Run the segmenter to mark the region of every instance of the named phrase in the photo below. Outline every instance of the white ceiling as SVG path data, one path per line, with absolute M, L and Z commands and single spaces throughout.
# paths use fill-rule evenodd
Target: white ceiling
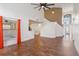
M 7 8 L 9 5 L 14 6 L 16 7 L 14 8 L 20 8 L 21 10 L 21 7 L 24 11 L 26 8 L 26 7 L 30 8 L 35 7 L 35 6 L 28 3 L 17 3 L 19 4 L 16 3 L 12 4 L 14 3 L 10 4 L 12 3 L 6 3 L 8 4 L 4 3 L 6 4 L 1 3 L 3 4 L 0 3 L 0 5 L 3 5 L 1 6 Z M 73 3 L 55 3 L 55 5 L 50 7 L 58 7 L 63 8 L 64 11 L 71 10 L 73 9 Z M 11 7 L 10 6 L 10 8 L 11 8 Z M 13 8 L 13 7 L 12 6 L 12 8 Z
M 73 3 L 55 3 L 55 5 L 53 6 L 48 6 L 52 8 L 53 7 L 57 7 L 62 8 L 68 10 L 72 9 L 73 7 Z
M 13 17 L 18 17 L 22 16 L 25 17 L 23 16 L 30 18 L 35 18 L 33 17 L 38 18 L 42 18 L 42 13 L 43 15 L 42 11 L 38 11 L 38 9 L 34 9 L 35 6 L 33 5 L 30 4 L 32 3 L 0 3 L 0 15 L 8 16 Z M 73 4 L 71 3 L 55 3 L 55 6 L 50 6 L 53 7 L 58 7 L 63 8 L 63 12 L 65 12 L 69 11 L 69 12 L 73 10 Z

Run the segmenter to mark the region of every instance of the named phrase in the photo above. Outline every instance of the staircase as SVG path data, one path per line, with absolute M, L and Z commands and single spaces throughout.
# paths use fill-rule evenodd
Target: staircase
M 58 23 L 54 22 L 49 22 L 45 23 L 41 30 L 41 36 L 44 37 L 52 38 L 57 37 L 63 36 L 63 27 L 61 27 Z
M 56 37 L 63 36 L 64 34 L 64 28 L 60 25 L 57 23 L 56 24 L 56 28 L 55 33 L 56 31 Z

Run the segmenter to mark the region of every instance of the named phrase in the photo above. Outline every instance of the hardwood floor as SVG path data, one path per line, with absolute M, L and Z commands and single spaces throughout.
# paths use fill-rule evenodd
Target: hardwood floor
M 74 46 L 73 41 L 69 40 L 63 40 L 63 38 L 62 37 L 54 38 L 45 38 L 41 37 L 40 39 L 42 40 L 39 42 L 42 42 L 38 44 L 37 42 L 38 45 L 35 44 L 35 39 L 32 39 L 22 43 L 22 45 L 19 49 L 17 46 L 18 45 L 14 45 L 6 47 L 2 49 L 0 49 L 0 55 L 5 56 L 78 56 L 79 55 L 76 50 Z

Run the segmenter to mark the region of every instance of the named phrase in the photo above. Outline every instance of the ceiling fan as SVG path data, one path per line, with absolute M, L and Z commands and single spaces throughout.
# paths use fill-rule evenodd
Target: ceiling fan
M 38 3 L 40 4 L 33 4 L 31 5 L 36 5 L 36 7 L 34 7 L 35 9 L 38 8 L 39 12 L 42 8 L 43 10 L 48 9 L 52 9 L 48 6 L 54 6 L 56 4 L 52 3 L 54 4 L 42 3 Z

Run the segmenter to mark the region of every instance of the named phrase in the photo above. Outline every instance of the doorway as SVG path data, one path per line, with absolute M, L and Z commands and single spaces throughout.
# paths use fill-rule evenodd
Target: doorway
M 3 34 L 4 42 L 4 46 L 12 45 L 12 44 L 16 43 L 17 33 L 17 28 L 16 24 L 17 22 L 16 21 L 11 19 L 3 18 Z

